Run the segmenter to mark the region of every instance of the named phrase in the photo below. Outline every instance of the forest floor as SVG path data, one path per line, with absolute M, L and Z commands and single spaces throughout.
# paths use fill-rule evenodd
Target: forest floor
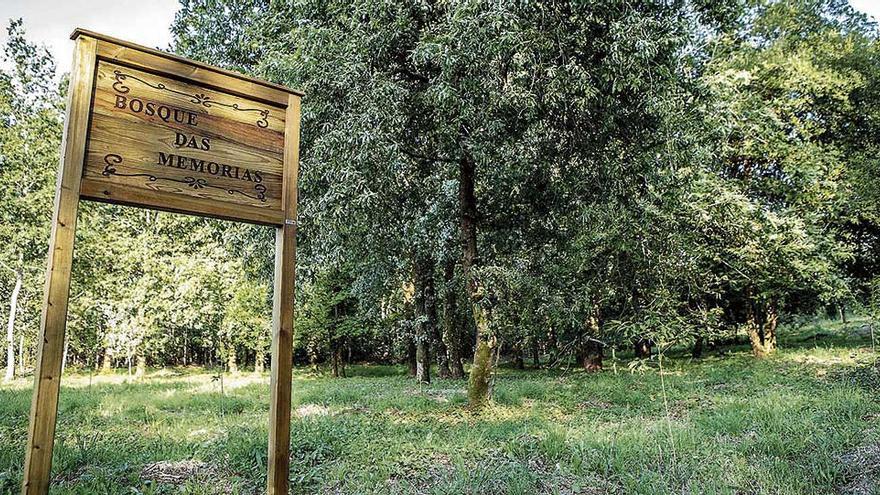
M 367 493 L 420 494 L 533 494 L 678 493 L 859 494 L 880 493 L 880 383 L 869 325 L 856 321 L 845 328 L 838 324 L 807 325 L 796 330 L 782 328 L 780 353 L 772 358 L 756 361 L 743 346 L 708 353 L 704 359 L 692 360 L 681 350 L 664 357 L 662 375 L 655 359 L 630 370 L 627 356 L 606 360 L 607 370 L 597 375 L 565 369 L 517 371 L 503 367 L 497 378 L 493 404 L 478 417 L 465 411 L 464 381 L 435 380 L 430 386 L 418 386 L 397 366 L 357 366 L 349 368 L 350 378 L 334 379 L 297 369 L 294 382 L 293 401 L 291 482 L 294 493 L 356 494 Z M 74 494 L 259 493 L 264 484 L 268 403 L 268 377 L 247 373 L 223 379 L 223 389 L 207 370 L 156 370 L 139 382 L 123 376 L 64 376 L 54 462 L 53 493 Z M 27 427 L 31 379 L 0 387 L 0 493 L 17 493 Z

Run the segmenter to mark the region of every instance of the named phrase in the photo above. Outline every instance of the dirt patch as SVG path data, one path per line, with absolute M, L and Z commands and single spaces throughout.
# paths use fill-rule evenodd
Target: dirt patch
M 307 404 L 299 407 L 295 410 L 295 414 L 300 417 L 321 416 L 326 416 L 330 415 L 330 409 L 325 406 L 317 404 Z
M 142 469 L 140 476 L 144 482 L 166 484 L 180 486 L 185 485 L 191 482 L 204 485 L 211 484 L 211 493 L 218 494 L 234 493 L 228 481 L 221 476 L 216 468 L 204 462 L 195 460 L 184 460 L 182 461 L 162 461 L 146 464 Z
M 845 467 L 848 482 L 837 491 L 842 495 L 870 495 L 880 492 L 880 442 L 875 442 L 850 451 L 840 456 L 840 462 Z

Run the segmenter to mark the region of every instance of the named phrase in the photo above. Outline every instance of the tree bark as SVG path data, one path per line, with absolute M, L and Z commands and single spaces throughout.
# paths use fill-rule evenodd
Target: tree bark
M 602 343 L 592 340 L 589 340 L 584 344 L 583 359 L 581 363 L 584 369 L 589 372 L 597 372 L 603 370 L 604 347 Z
M 345 378 L 346 376 L 344 354 L 343 352 L 344 348 L 343 344 L 337 339 L 333 339 L 331 342 L 331 358 L 332 376 L 335 378 Z
M 430 383 L 430 341 L 432 333 L 430 317 L 428 313 L 428 293 L 430 282 L 427 281 L 431 276 L 432 265 L 427 257 L 416 255 L 413 264 L 415 288 L 415 304 L 416 316 L 415 335 L 416 357 L 416 367 L 415 380 L 420 383 Z
M 69 332 L 65 332 L 65 335 L 63 347 L 62 361 L 61 374 L 63 375 L 65 371 L 67 366 L 69 346 L 69 336 L 70 338 Z
M 777 345 L 776 331 L 778 322 L 778 313 L 775 301 L 769 301 L 762 315 L 754 303 L 749 305 L 747 320 L 747 330 L 754 355 L 760 358 L 767 357 L 775 352 Z
M 650 357 L 652 352 L 653 342 L 649 339 L 643 338 L 639 338 L 634 343 L 634 353 L 636 358 L 646 358 Z
M 514 359 L 514 363 L 515 369 L 520 370 L 525 370 L 524 357 L 524 353 L 521 344 L 515 344 L 513 347 Z
M 331 362 L 332 378 L 340 378 L 339 365 L 339 354 L 338 350 L 335 346 L 331 351 Z
M 265 370 L 265 352 L 261 350 L 256 352 L 254 369 L 254 373 L 258 374 L 262 374 Z
M 435 261 L 431 258 L 426 278 L 425 295 L 425 311 L 429 328 L 428 334 L 434 347 L 433 353 L 436 358 L 438 369 L 438 376 L 442 379 L 448 379 L 451 375 L 451 371 L 449 365 L 448 350 L 442 337 L 440 326 L 438 323 L 437 296 L 436 285 L 434 281 L 434 269 Z
M 537 340 L 536 338 L 532 338 L 531 347 L 532 359 L 533 367 L 537 369 L 540 368 L 540 351 Z
M 598 305 L 593 303 L 585 325 L 585 335 L 582 352 L 582 365 L 585 370 L 589 372 L 597 372 L 603 370 L 604 345 L 598 339 L 600 336 L 600 323 Z
M 407 359 L 408 375 L 411 377 L 415 377 L 416 375 L 417 362 L 415 336 L 408 338 L 407 347 Z
M 236 348 L 232 347 L 227 350 L 227 368 L 230 374 L 237 375 L 239 371 L 237 364 L 237 357 Z
M 146 358 L 143 352 L 137 352 L 135 378 L 141 378 L 145 376 L 146 372 Z
M 18 304 L 18 300 L 22 286 L 23 280 L 23 275 L 21 270 L 16 270 L 15 275 L 15 284 L 10 299 L 10 308 L 7 326 L 7 361 L 4 381 L 9 381 L 14 378 L 15 362 L 15 353 L 14 330 Z
M 479 263 L 477 244 L 477 205 L 475 193 L 475 178 L 476 166 L 472 158 L 463 150 L 459 163 L 459 207 L 461 218 L 460 229 L 462 245 L 462 270 L 466 283 L 476 328 L 476 346 L 468 386 L 468 401 L 471 408 L 477 410 L 483 407 L 489 399 L 489 385 L 493 370 L 492 354 L 496 345 L 496 340 L 490 329 L 491 308 L 486 294 L 486 290 L 476 273 Z
M 463 332 L 459 329 L 456 323 L 457 301 L 457 297 L 454 280 L 455 258 L 449 256 L 444 264 L 443 337 L 445 341 L 448 352 L 448 359 L 450 375 L 452 379 L 460 379 L 464 377 L 464 370 L 461 355 L 461 336 Z
M 102 360 L 101 370 L 101 374 L 110 374 L 113 368 L 112 357 L 112 353 L 109 348 L 105 348 Z
M 20 374 L 23 374 L 26 366 L 25 359 L 25 354 L 24 335 L 19 335 L 18 354 L 18 367 L 20 371 Z

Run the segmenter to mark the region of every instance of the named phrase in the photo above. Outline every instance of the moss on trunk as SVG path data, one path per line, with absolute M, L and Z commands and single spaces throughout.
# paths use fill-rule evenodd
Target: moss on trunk
M 485 339 L 478 339 L 474 356 L 473 368 L 471 368 L 468 386 L 468 404 L 471 409 L 475 410 L 479 410 L 488 402 L 489 394 L 489 385 L 492 369 L 492 350 L 489 341 Z

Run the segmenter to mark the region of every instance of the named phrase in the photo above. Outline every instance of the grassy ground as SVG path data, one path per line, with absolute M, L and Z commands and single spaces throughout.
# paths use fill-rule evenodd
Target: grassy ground
M 744 348 L 728 349 L 723 357 L 714 352 L 698 362 L 674 354 L 664 360 L 662 377 L 655 360 L 631 373 L 625 360 L 607 363 L 610 370 L 594 376 L 577 371 L 500 371 L 493 405 L 478 418 L 465 412 L 463 382 L 441 381 L 420 388 L 394 367 L 354 367 L 352 378 L 335 380 L 299 370 L 295 373 L 291 480 L 294 493 L 579 494 L 624 493 L 674 493 L 863 494 L 880 492 L 880 385 L 870 335 L 862 323 L 853 323 L 847 331 L 830 324 L 783 331 L 782 350 L 773 358 L 756 362 Z M 98 494 L 259 493 L 264 483 L 268 401 L 268 377 L 245 374 L 224 380 L 226 395 L 206 371 L 156 371 L 141 382 L 131 383 L 122 376 L 64 378 L 54 464 L 54 493 Z M 30 398 L 29 379 L 0 388 L 0 493 L 18 491 Z

